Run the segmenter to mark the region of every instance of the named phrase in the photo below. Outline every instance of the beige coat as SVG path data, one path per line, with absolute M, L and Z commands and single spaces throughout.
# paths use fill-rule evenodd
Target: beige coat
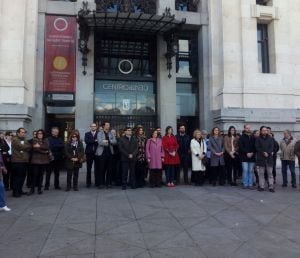
M 281 160 L 287 160 L 294 161 L 295 159 L 295 149 L 296 139 L 292 139 L 290 143 L 288 145 L 283 139 L 280 143 L 280 149 L 281 151 L 280 156 Z

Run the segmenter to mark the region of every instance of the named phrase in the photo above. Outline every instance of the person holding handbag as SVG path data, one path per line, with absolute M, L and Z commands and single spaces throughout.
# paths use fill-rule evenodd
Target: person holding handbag
M 73 187 L 74 191 L 78 191 L 78 180 L 79 170 L 82 166 L 82 164 L 84 161 L 84 157 L 85 157 L 83 144 L 80 140 L 80 135 L 78 131 L 79 130 L 74 130 L 70 135 L 69 140 L 67 141 L 65 145 L 65 149 L 66 163 L 65 163 L 67 171 L 67 184 L 66 191 L 70 191 L 73 180 Z

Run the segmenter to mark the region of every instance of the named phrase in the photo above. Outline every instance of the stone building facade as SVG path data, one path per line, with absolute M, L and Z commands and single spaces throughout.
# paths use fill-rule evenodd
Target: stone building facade
M 89 36 L 86 68 L 82 66 L 82 53 L 77 49 L 76 56 L 76 86 L 74 103 L 70 105 L 56 103 L 52 104 L 45 101 L 44 83 L 45 19 L 46 15 L 76 16 L 83 7 L 81 1 L 19 0 L 2 0 L 0 4 L 0 130 L 10 130 L 23 126 L 30 131 L 39 128 L 48 128 L 56 123 L 64 130 L 77 128 L 82 132 L 86 131 L 91 121 L 108 119 L 117 120 L 116 126 L 137 125 L 139 117 L 145 125 L 166 127 L 171 124 L 175 129 L 177 123 L 184 122 L 192 129 L 196 127 L 208 130 L 215 124 L 225 130 L 231 125 L 235 125 L 240 131 L 244 123 L 250 123 L 255 128 L 263 124 L 270 125 L 275 132 L 286 128 L 300 134 L 300 88 L 297 84 L 300 80 L 300 31 L 298 27 L 300 20 L 300 0 L 187 0 L 183 1 L 167 0 L 155 0 L 155 13 L 148 19 L 167 19 L 163 16 L 173 15 L 174 27 L 180 24 L 174 33 L 176 37 L 176 53 L 169 58 L 173 67 L 167 67 L 166 55 L 169 46 L 163 33 L 151 34 L 148 43 L 155 47 L 148 47 L 147 68 L 153 73 L 147 75 L 140 73 L 137 77 L 123 73 L 107 75 L 96 65 L 104 58 L 99 50 L 99 46 L 116 42 L 114 31 L 106 32 L 104 38 L 103 28 L 91 30 Z M 106 94 L 96 89 L 108 81 L 113 85 L 136 85 L 132 88 L 148 85 L 152 91 L 149 95 L 137 92 L 126 93 L 114 91 Z M 133 28 L 134 42 L 143 42 L 147 31 L 138 32 L 137 29 L 143 27 L 142 23 Z M 132 9 L 128 10 L 128 22 L 132 22 L 130 12 L 140 13 L 138 1 L 127 1 L 132 3 Z M 87 0 L 91 16 L 99 7 L 99 1 Z M 109 1 L 113 4 L 107 12 L 113 13 L 120 1 Z M 142 108 L 150 108 L 144 102 L 150 103 L 151 115 L 142 113 Z M 121 105 L 117 114 L 102 110 L 108 107 L 114 110 Z M 129 70 L 131 62 L 128 57 L 118 60 L 118 69 L 122 60 L 129 60 Z M 125 112 L 128 105 L 136 105 L 130 112 Z M 130 36 L 125 40 L 128 46 L 131 41 Z M 110 96 L 115 96 L 114 102 L 109 102 Z M 78 26 L 77 31 L 78 40 L 81 32 Z M 116 24 L 120 17 L 115 14 Z M 162 31 L 165 27 L 161 26 L 157 31 Z M 120 34 L 118 41 L 122 42 Z M 85 68 L 86 76 L 82 73 Z M 123 101 L 123 106 L 118 101 Z

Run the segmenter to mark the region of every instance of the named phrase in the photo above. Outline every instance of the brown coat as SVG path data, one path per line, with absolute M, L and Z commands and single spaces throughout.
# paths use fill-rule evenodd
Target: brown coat
M 32 151 L 31 164 L 49 164 L 50 161 L 49 156 L 49 144 L 47 140 L 39 140 L 35 138 L 33 141 L 32 146 L 33 144 Z M 37 142 L 40 146 L 41 147 L 34 147 L 34 146 Z
M 29 161 L 30 151 L 32 147 L 30 143 L 27 140 L 19 138 L 17 136 L 13 138 L 12 143 L 12 157 L 11 159 L 12 163 L 28 163 Z
M 84 155 L 84 150 L 83 143 L 80 141 L 78 141 L 78 144 L 76 149 L 74 151 L 70 142 L 68 141 L 69 142 L 65 143 L 65 154 L 66 158 L 65 162 L 65 166 L 67 170 L 72 170 L 75 168 L 81 168 L 82 166 L 82 162 L 84 159 L 85 153 Z M 79 162 L 75 162 L 71 160 L 73 158 L 78 158 Z
M 299 140 L 295 143 L 294 150 L 294 151 L 297 157 L 298 157 L 298 161 L 300 161 L 300 140 Z
M 232 140 L 230 136 L 226 135 L 224 138 L 224 146 L 225 150 L 229 155 L 232 151 Z M 235 138 L 234 136 L 233 143 L 235 152 L 237 152 L 238 154 L 239 148 L 239 138 L 237 135 Z

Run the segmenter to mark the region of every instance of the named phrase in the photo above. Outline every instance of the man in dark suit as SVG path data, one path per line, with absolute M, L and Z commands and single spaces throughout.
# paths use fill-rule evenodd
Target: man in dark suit
M 86 148 L 85 147 L 86 161 L 87 170 L 86 179 L 86 186 L 88 189 L 91 185 L 91 172 L 93 164 L 94 162 L 94 179 L 95 177 L 95 152 L 97 148 L 98 144 L 97 137 L 98 132 L 97 129 L 97 125 L 94 123 L 93 122 L 90 126 L 90 131 L 85 133 L 84 142 L 85 140 Z
M 128 177 L 128 170 L 129 172 L 130 184 L 132 189 L 135 189 L 136 187 L 135 168 L 136 158 L 138 151 L 138 144 L 136 139 L 132 134 L 132 130 L 130 127 L 126 127 L 124 131 L 125 135 L 124 136 L 120 138 L 119 145 L 119 149 L 121 154 L 122 170 L 122 190 L 126 190 L 127 181 Z

